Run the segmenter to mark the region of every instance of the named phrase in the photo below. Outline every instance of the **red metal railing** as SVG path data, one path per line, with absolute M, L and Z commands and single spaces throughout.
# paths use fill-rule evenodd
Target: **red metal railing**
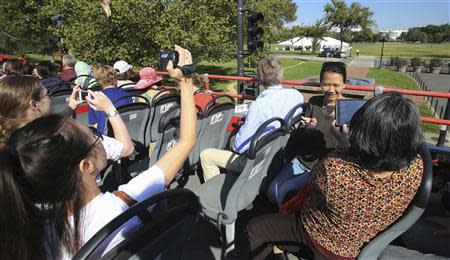
M 392 88 L 383 88 L 383 92 L 390 92 L 395 91 L 405 95 L 418 96 L 427 97 L 446 98 L 450 99 L 450 93 L 437 92 L 427 91 L 409 90 Z M 255 81 L 255 79 L 250 77 L 233 76 L 213 75 L 209 75 L 205 74 L 206 78 L 210 79 L 229 80 L 237 80 L 249 82 Z M 315 82 L 309 82 L 288 80 L 284 80 L 281 82 L 285 85 L 301 86 L 305 86 L 320 87 L 320 84 Z M 438 124 L 445 125 L 450 125 L 450 120 L 439 119 L 435 118 L 422 117 L 422 122 Z M 374 92 L 374 86 L 366 86 L 346 85 L 346 90 L 354 90 L 359 91 Z M 214 95 L 226 94 L 238 99 L 253 100 L 256 98 L 250 96 L 238 95 L 231 93 L 213 92 Z M 209 79 L 203 83 L 205 83 L 205 89 L 209 89 Z M 162 75 L 167 75 L 167 72 L 157 72 L 157 74 Z

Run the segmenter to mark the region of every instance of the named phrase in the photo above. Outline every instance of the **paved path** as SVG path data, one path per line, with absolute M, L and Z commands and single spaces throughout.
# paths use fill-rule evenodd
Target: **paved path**
M 349 68 L 367 68 L 374 67 L 375 65 L 375 57 L 369 56 L 361 56 L 354 58 L 349 64 Z

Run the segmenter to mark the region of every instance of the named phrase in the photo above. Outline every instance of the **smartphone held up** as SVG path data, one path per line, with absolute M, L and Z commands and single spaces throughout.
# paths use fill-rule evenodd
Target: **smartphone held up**
M 91 98 L 91 96 L 87 90 L 80 90 L 78 93 L 78 100 L 85 102 L 87 101 L 86 98 L 88 96 L 90 96 Z

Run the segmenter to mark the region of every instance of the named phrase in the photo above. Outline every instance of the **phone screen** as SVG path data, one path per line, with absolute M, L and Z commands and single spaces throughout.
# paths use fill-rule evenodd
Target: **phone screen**
M 339 126 L 345 125 L 343 124 L 349 125 L 352 118 L 355 112 L 361 108 L 366 102 L 366 100 L 352 99 L 339 99 L 338 101 L 337 99 L 336 110 L 336 125 Z
M 78 93 L 78 99 L 84 101 L 86 101 L 86 97 L 88 96 L 88 91 L 80 90 Z

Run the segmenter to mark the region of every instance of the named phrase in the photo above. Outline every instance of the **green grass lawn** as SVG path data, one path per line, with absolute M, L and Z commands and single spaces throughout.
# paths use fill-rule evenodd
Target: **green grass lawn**
M 384 48 L 384 55 L 387 56 L 412 57 L 450 58 L 450 43 L 439 44 L 431 43 L 418 44 L 416 43 L 390 42 L 386 42 Z M 360 50 L 360 55 L 375 56 L 380 56 L 382 43 L 353 43 L 353 53 L 355 56 L 356 50 Z M 283 51 L 280 46 L 276 46 L 275 44 L 271 44 L 271 52 L 273 53 L 287 55 L 298 55 L 302 54 L 300 50 L 296 50 L 292 51 L 287 50 Z M 314 55 L 308 51 L 304 51 L 302 55 Z
M 430 132 L 435 134 L 439 134 L 440 129 L 440 125 L 436 124 L 428 123 L 423 123 L 422 128 L 424 133 L 425 132 Z M 419 105 L 419 109 L 421 114 L 423 117 L 427 117 L 434 118 L 434 116 L 430 109 L 426 103 L 422 103 L 424 104 Z
M 367 77 L 375 79 L 375 85 L 381 85 L 387 87 L 414 90 L 419 90 L 419 88 L 415 82 L 410 78 L 404 74 L 394 71 L 383 69 L 385 70 L 374 69 L 376 68 L 370 68 Z M 423 131 L 426 132 L 439 133 L 440 127 L 438 124 L 424 123 L 423 126 Z M 435 117 L 426 103 L 421 103 L 419 107 L 421 115 L 425 117 Z
M 418 88 L 417 84 L 412 79 L 407 76 L 403 74 L 398 72 L 385 69 L 382 70 L 374 68 L 370 68 L 366 78 L 375 78 L 375 85 L 382 85 L 387 87 L 407 89 L 413 90 L 417 90 Z
M 302 80 L 306 78 L 320 74 L 320 71 L 322 66 L 322 62 L 318 62 L 306 61 L 297 60 L 281 59 L 282 64 L 284 68 L 284 79 L 289 80 Z
M 438 44 L 422 44 L 406 43 L 390 42 L 386 42 L 384 48 L 384 55 L 387 56 L 412 57 L 427 57 L 446 58 L 450 58 L 450 43 Z M 356 49 L 360 51 L 360 55 L 379 56 L 381 52 L 382 43 L 353 43 L 353 53 L 356 53 Z

